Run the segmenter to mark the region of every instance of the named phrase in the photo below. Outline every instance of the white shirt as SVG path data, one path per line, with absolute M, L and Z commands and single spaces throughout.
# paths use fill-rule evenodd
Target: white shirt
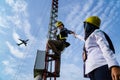
M 85 42 L 85 46 L 87 53 L 87 59 L 85 63 L 85 74 L 87 74 L 97 68 L 104 65 L 108 64 L 109 68 L 116 65 L 117 66 L 119 65 L 117 61 L 116 60 L 115 55 L 111 49 L 108 47 L 110 46 L 107 40 L 106 39 L 104 34 L 101 30 L 97 29 L 92 33 L 91 34 L 87 39 Z

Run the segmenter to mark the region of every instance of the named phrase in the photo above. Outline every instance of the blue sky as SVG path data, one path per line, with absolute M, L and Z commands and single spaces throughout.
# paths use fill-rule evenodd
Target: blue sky
M 45 45 L 47 41 L 47 36 L 50 14 L 51 4 L 51 0 L 0 0 L 0 52 L 0 80 L 33 80 L 33 69 L 37 50 L 45 50 Z M 116 57 L 119 62 L 120 60 L 120 37 L 119 33 L 120 27 L 120 14 L 120 0 L 73 0 L 75 1 L 69 0 L 59 0 L 59 5 L 58 20 L 62 20 L 65 25 L 65 27 L 76 32 L 78 34 L 83 35 L 83 22 L 86 18 L 90 16 L 95 15 L 100 17 L 102 21 L 101 25 L 101 29 L 107 33 L 109 35 L 113 42 L 116 52 Z M 83 74 L 82 65 L 83 67 L 81 55 L 82 51 L 83 42 L 79 41 L 81 40 L 76 39 L 71 35 L 70 35 L 67 41 L 71 42 L 71 46 L 64 50 L 63 55 L 62 53 L 61 70 L 61 75 L 59 79 L 57 80 L 90 80 L 88 79 L 83 78 Z M 30 39 L 28 43 L 28 46 L 26 48 L 24 45 L 20 46 L 20 47 L 15 44 L 21 42 L 18 40 L 19 38 L 26 39 Z

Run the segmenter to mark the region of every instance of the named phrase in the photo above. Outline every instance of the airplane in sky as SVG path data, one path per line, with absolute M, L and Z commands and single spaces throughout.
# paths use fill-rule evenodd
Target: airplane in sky
M 27 41 L 29 41 L 29 39 L 26 40 L 18 39 L 22 42 L 17 44 L 19 46 L 23 44 L 26 46 L 27 46 Z

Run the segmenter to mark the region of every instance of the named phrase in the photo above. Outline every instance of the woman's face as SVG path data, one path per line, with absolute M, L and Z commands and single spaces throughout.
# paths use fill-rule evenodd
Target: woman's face
M 89 32 L 91 32 L 91 28 L 92 28 L 90 24 L 85 22 L 84 25 L 84 31 L 88 33 Z

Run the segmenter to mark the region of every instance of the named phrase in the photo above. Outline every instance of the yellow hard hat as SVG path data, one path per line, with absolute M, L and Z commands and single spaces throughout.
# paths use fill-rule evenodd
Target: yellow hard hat
M 99 27 L 101 22 L 100 18 L 97 16 L 91 16 L 87 18 L 84 22 L 86 22 L 91 24 L 97 27 Z
M 55 27 L 59 27 L 60 25 L 64 25 L 63 24 L 61 21 L 57 21 L 55 25 L 57 26 Z

